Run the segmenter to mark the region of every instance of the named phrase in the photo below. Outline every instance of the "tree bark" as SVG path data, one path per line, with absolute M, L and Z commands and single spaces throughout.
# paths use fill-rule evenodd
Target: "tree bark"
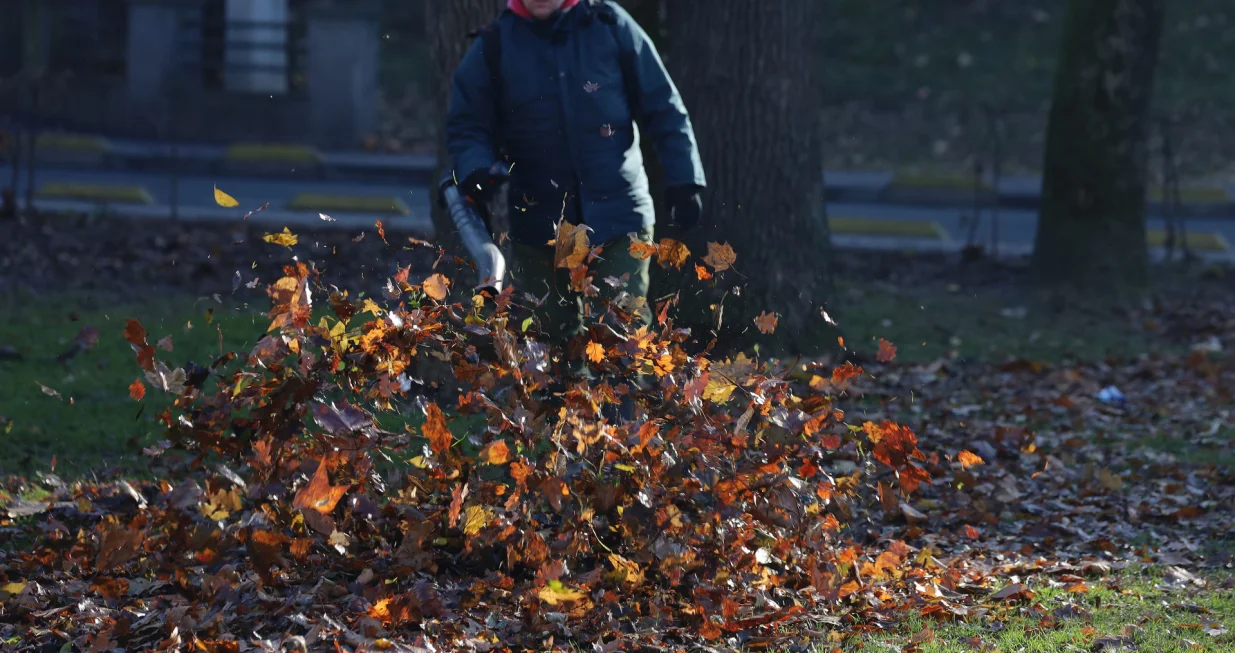
M 449 156 L 446 149 L 444 122 L 449 100 L 451 81 L 455 70 L 472 44 L 468 34 L 493 21 L 506 4 L 504 0 L 431 0 L 425 3 L 426 18 L 425 22 L 433 80 L 432 91 L 436 110 L 438 167 L 434 177 L 434 185 L 449 168 Z M 451 252 L 458 252 L 459 245 L 453 224 L 447 212 L 437 204 L 436 189 L 432 188 L 432 219 L 436 242 Z
M 764 310 L 781 316 L 772 344 L 779 350 L 811 352 L 834 347 L 834 339 L 819 313 L 833 293 L 829 236 L 824 197 L 821 106 L 821 53 L 816 35 L 825 3 L 794 0 L 767 0 L 760 2 L 717 2 L 713 0 L 673 0 L 667 4 L 668 66 L 691 116 L 708 180 L 704 227 L 687 241 L 693 251 L 706 254 L 706 241 L 729 242 L 738 256 L 733 270 L 722 273 L 705 309 L 720 302 L 724 312 L 718 336 L 724 345 L 744 346 L 761 337 L 752 320 Z M 693 269 L 683 281 L 685 297 L 692 285 Z
M 1079 293 L 1092 297 L 1120 298 L 1136 292 L 1149 281 L 1145 212 L 1149 112 L 1164 15 L 1165 0 L 1071 0 L 1068 10 L 1047 133 L 1041 207 L 1034 248 L 1033 268 L 1037 282 L 1047 289 Z

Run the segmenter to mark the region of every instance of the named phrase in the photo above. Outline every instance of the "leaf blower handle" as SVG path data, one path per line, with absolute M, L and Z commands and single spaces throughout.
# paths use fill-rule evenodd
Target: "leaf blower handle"
M 501 251 L 494 243 L 482 217 L 478 213 L 474 205 L 461 194 L 457 187 L 449 177 L 442 183 L 441 193 L 464 246 L 477 268 L 479 280 L 476 290 L 487 290 L 494 294 L 500 294 L 503 288 L 503 281 L 506 274 L 506 261 Z

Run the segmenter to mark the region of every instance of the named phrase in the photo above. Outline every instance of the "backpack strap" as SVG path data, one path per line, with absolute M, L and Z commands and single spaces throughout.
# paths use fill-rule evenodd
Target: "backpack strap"
M 491 81 L 491 93 L 493 104 L 494 119 L 499 123 L 496 132 L 500 133 L 502 99 L 504 92 L 504 79 L 501 73 L 501 53 L 502 49 L 499 24 L 501 15 L 497 20 L 469 34 L 469 38 L 480 38 L 482 45 L 482 51 Z M 503 10 L 503 15 L 511 10 Z
M 633 49 L 624 45 L 617 25 L 618 15 L 608 0 L 588 0 L 587 4 L 588 8 L 593 15 L 609 28 L 613 38 L 619 49 L 619 64 L 625 93 L 629 104 L 632 110 L 632 116 L 637 122 L 641 117 L 641 109 L 639 105 L 640 89 L 638 82 L 636 54 Z

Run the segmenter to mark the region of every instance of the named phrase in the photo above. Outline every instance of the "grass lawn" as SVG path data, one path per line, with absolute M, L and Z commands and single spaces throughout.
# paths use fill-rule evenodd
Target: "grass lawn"
M 1204 588 L 1162 568 L 1148 567 L 1138 571 L 1127 571 L 1093 583 L 1027 584 L 1034 596 L 1009 602 L 994 608 L 985 617 L 958 623 L 945 623 L 917 618 L 907 619 L 893 632 L 868 635 L 843 645 L 842 651 L 900 651 L 912 642 L 920 642 L 919 653 L 990 652 L 1055 653 L 1065 651 L 1101 651 L 1138 650 L 1165 653 L 1200 651 L 1232 651 L 1235 645 L 1235 591 L 1229 573 L 1213 574 L 1202 580 Z
M 171 335 L 173 351 L 158 353 L 181 365 L 190 360 L 204 365 L 223 348 L 227 351 L 252 347 L 268 324 L 257 311 L 225 301 L 221 304 L 210 298 L 172 297 L 127 298 L 67 295 L 37 298 L 0 296 L 0 345 L 16 350 L 20 360 L 0 360 L 0 439 L 6 454 L 0 461 L 0 473 L 25 474 L 47 469 L 55 456 L 57 473 L 70 476 L 135 463 L 142 447 L 157 439 L 160 428 L 153 418 L 169 404 L 161 393 L 149 388 L 143 403 L 132 400 L 127 387 L 142 375 L 130 346 L 122 336 L 126 318 L 139 319 L 146 328 L 151 343 Z M 86 326 L 98 329 L 97 346 L 62 363 L 56 358 L 71 347 L 75 337 Z M 46 393 L 39 384 L 60 393 L 62 400 Z

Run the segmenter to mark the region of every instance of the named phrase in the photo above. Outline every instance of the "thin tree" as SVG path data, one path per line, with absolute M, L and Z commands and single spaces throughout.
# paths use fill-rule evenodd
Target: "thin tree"
M 1164 17 L 1165 0 L 1071 0 L 1067 13 L 1047 133 L 1041 206 L 1032 264 L 1038 282 L 1047 288 L 1106 298 L 1125 297 L 1143 287 L 1149 281 L 1145 207 L 1149 113 Z
M 721 340 L 733 335 L 740 344 L 758 333 L 752 320 L 764 311 L 780 314 L 776 334 L 780 348 L 806 352 L 835 345 L 820 314 L 833 294 L 830 260 L 830 236 L 826 215 L 823 176 L 821 78 L 822 54 L 817 37 L 824 3 L 795 0 L 767 0 L 763 2 L 717 2 L 713 0 L 671 0 L 666 8 L 668 50 L 667 65 L 690 112 L 708 179 L 705 206 L 707 226 L 689 242 L 697 253 L 706 241 L 728 242 L 737 254 L 735 273 L 727 271 L 707 306 L 714 329 L 719 321 Z
M 451 83 L 455 70 L 472 44 L 468 34 L 493 21 L 505 5 L 504 0 L 432 0 L 425 3 L 426 18 L 425 22 L 433 81 L 432 91 L 436 110 L 438 168 L 435 172 L 433 186 L 449 168 L 449 156 L 446 149 L 444 122 L 449 100 Z M 449 216 L 438 204 L 434 190 L 432 220 L 437 243 L 450 251 L 458 249 L 454 227 Z

